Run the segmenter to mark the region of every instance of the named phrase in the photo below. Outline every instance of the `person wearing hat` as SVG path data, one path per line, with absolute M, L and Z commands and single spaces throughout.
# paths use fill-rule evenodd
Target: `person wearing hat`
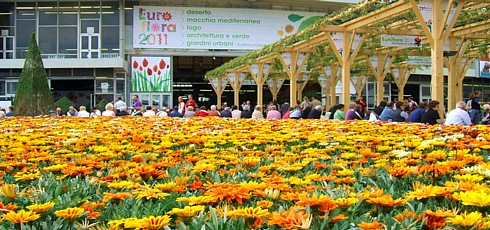
M 179 111 L 179 106 L 174 106 L 173 110 L 170 112 L 169 117 L 183 117 L 183 113 L 182 115 Z
M 490 106 L 489 104 L 485 104 L 481 107 L 483 107 L 483 117 L 484 117 L 482 121 L 481 120 L 481 124 L 489 124 L 490 122 Z

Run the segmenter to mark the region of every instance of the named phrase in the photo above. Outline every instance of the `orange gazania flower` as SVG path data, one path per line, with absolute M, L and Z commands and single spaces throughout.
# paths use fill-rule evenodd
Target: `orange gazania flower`
M 18 209 L 18 206 L 17 205 L 12 203 L 7 203 L 9 204 L 5 205 L 1 202 L 0 203 L 0 209 L 12 211 L 14 211 Z
M 110 201 L 118 202 L 124 200 L 124 199 L 132 197 L 132 194 L 128 193 L 104 193 L 104 195 L 103 202 L 106 203 Z
M 372 198 L 368 199 L 367 202 L 371 204 L 379 205 L 385 207 L 393 207 L 405 204 L 407 202 L 401 198 L 399 198 L 395 200 L 393 198 L 391 195 L 384 195 L 384 196 Z
M 358 228 L 359 227 L 365 230 L 379 230 L 384 229 L 383 225 L 380 223 L 376 221 L 375 222 L 369 223 L 363 222 L 359 224 L 358 223 Z
M 441 228 L 445 226 L 446 222 L 445 218 L 453 216 L 453 213 L 450 211 L 437 210 L 436 212 L 430 211 L 432 210 L 427 210 L 421 215 L 425 218 L 427 218 L 426 223 L 425 221 L 426 226 L 430 228 L 430 229 Z
M 16 224 L 25 223 L 33 221 L 39 218 L 41 216 L 35 212 L 29 211 L 21 210 L 17 213 L 13 211 L 10 211 L 6 214 L 3 215 L 3 218 L 6 220 Z

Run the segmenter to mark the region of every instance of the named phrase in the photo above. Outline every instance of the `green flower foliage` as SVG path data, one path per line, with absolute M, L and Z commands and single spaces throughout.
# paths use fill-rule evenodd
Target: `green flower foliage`
M 29 46 L 24 65 L 19 81 L 14 103 L 15 108 L 14 112 L 16 115 L 27 116 L 47 115 L 52 108 L 53 110 L 53 98 L 48 83 L 47 74 L 44 68 L 39 49 L 36 42 L 35 33 L 32 33 Z

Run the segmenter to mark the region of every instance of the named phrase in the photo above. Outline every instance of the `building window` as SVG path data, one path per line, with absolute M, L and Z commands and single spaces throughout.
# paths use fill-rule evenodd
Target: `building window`
M 12 95 L 16 93 L 17 89 L 18 83 L 17 81 L 6 81 L 6 94 L 12 94 Z

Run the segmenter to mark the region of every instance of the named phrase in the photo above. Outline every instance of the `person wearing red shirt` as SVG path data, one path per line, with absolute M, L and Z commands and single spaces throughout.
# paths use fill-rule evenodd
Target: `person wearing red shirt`
M 364 97 L 362 96 L 361 95 L 355 103 L 361 106 L 361 111 L 364 112 L 365 112 L 367 105 L 367 103 Z
M 192 106 L 193 108 L 197 108 L 197 104 L 196 103 L 193 99 L 193 97 L 190 93 L 188 96 L 188 99 L 186 103 L 185 104 L 185 108 L 189 108 L 187 107 Z
M 201 106 L 199 111 L 197 112 L 196 116 L 201 117 L 205 117 L 209 116 L 209 112 L 207 111 L 205 106 Z

